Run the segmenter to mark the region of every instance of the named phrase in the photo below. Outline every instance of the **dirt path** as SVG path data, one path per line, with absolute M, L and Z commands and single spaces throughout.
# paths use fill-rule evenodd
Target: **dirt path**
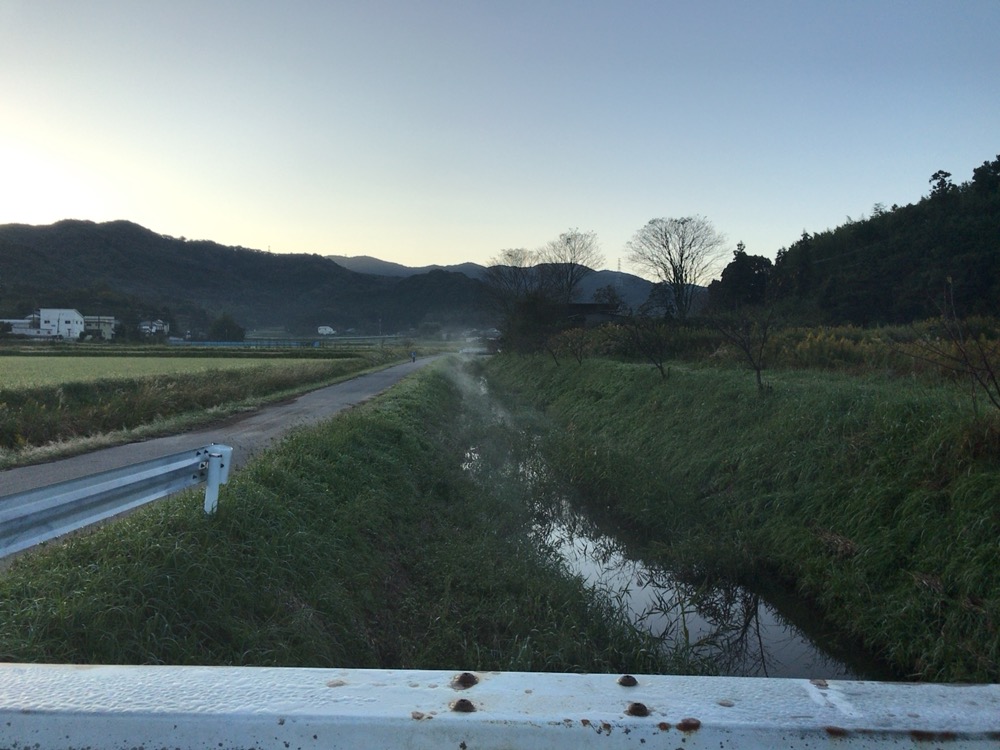
M 203 429 L 100 450 L 48 463 L 11 469 L 0 473 L 0 497 L 163 456 L 213 443 L 221 443 L 234 447 L 233 468 L 241 467 L 255 454 L 280 438 L 293 428 L 322 421 L 348 408 L 368 400 L 435 360 L 431 357 L 398 365 L 304 394 L 289 401 L 265 407 L 240 417 Z

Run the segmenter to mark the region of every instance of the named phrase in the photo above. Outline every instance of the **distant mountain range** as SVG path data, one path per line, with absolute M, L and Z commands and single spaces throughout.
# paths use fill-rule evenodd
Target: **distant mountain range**
M 360 273 L 393 277 L 406 277 L 438 270 L 442 271 L 463 273 L 470 278 L 480 279 L 487 267 L 469 262 L 450 266 L 431 265 L 419 267 L 411 267 L 365 255 L 355 256 L 327 255 L 326 257 L 347 269 Z
M 407 277 L 437 271 L 462 273 L 472 279 L 481 280 L 487 269 L 485 266 L 469 262 L 455 265 L 411 267 L 367 256 L 350 256 L 328 255 L 327 258 L 350 270 L 361 273 L 393 277 Z M 619 271 L 599 270 L 587 275 L 581 282 L 578 291 L 578 301 L 585 302 L 593 301 L 595 291 L 611 285 L 631 307 L 636 308 L 647 300 L 653 283 L 640 277 Z
M 128 221 L 98 223 L 68 219 L 45 227 L 16 224 L 0 225 L 0 317 L 22 317 L 41 307 L 74 307 L 87 315 L 114 315 L 127 324 L 156 317 L 172 320 L 172 331 L 205 330 L 212 319 L 226 312 L 247 329 L 283 329 L 292 334 L 314 335 L 319 325 L 367 333 L 405 331 L 426 325 L 457 329 L 490 326 L 493 322 L 480 279 L 486 268 L 473 263 L 445 267 L 431 266 L 412 268 L 372 258 L 277 253 L 164 236 Z M 637 305 L 646 299 L 651 283 L 634 276 L 608 271 L 590 273 L 580 291 L 580 301 L 591 301 L 594 290 L 610 284 Z

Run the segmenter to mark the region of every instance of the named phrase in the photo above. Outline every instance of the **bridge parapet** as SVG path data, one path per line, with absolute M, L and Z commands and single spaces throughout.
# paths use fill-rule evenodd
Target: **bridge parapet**
M 584 748 L 817 748 L 833 743 L 844 748 L 899 747 L 1000 748 L 1000 685 L 947 685 L 754 678 L 537 673 L 220 667 L 32 665 L 0 664 L 0 748 L 66 749 L 71 748 L 273 748 L 283 750 L 342 748 L 472 749 Z

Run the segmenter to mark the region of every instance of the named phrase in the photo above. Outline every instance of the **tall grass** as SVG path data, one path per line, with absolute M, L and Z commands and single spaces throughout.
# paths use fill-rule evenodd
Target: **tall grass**
M 906 326 L 863 328 L 849 325 L 816 327 L 783 327 L 773 321 L 762 354 L 768 367 L 834 371 L 905 378 L 919 376 L 931 381 L 959 379 L 968 373 L 954 367 L 956 343 L 941 321 L 929 320 Z M 745 355 L 714 326 L 696 323 L 664 323 L 650 326 L 644 334 L 654 337 L 671 360 L 728 366 L 745 364 Z M 614 357 L 635 363 L 648 359 L 624 325 L 610 325 L 588 330 L 578 329 L 557 337 L 550 343 L 557 353 L 580 360 L 592 356 Z M 996 362 L 998 322 L 994 320 L 974 318 L 963 322 L 964 330 L 971 335 L 966 344 L 981 347 L 994 370 L 999 366 Z
M 476 487 L 462 468 L 471 423 L 461 420 L 463 395 L 440 368 L 427 368 L 383 396 L 321 426 L 300 431 L 238 473 L 222 491 L 217 516 L 203 516 L 197 492 L 163 501 L 96 531 L 19 558 L 0 578 L 0 661 L 99 663 L 144 663 L 597 671 L 653 671 L 664 666 L 649 646 L 576 580 L 565 577 L 555 559 L 526 542 L 532 515 L 524 505 Z
M 487 372 L 496 386 L 540 405 L 564 427 L 547 445 L 551 462 L 601 506 L 646 535 L 672 563 L 735 576 L 765 573 L 792 582 L 834 621 L 900 672 L 922 679 L 1000 681 L 1000 461 L 1000 425 L 994 415 L 976 417 L 963 391 L 948 384 L 820 372 L 772 372 L 772 391 L 758 396 L 745 373 L 733 368 L 676 368 L 665 383 L 648 367 L 588 359 L 581 367 L 556 367 L 542 358 L 502 357 L 491 363 Z

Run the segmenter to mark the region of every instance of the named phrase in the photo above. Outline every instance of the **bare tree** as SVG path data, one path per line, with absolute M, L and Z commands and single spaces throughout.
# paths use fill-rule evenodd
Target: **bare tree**
M 712 323 L 725 339 L 737 348 L 755 373 L 758 392 L 765 392 L 765 385 L 762 378 L 762 373 L 766 365 L 767 344 L 774 328 L 774 312 L 772 307 L 758 307 L 756 308 L 745 308 L 727 315 L 713 319 Z
M 483 279 L 488 293 L 495 308 L 505 317 L 510 315 L 515 304 L 537 288 L 537 275 L 535 267 L 538 261 L 538 252 L 521 248 L 504 249 L 496 256 L 490 260 Z
M 581 280 L 594 270 L 594 267 L 604 263 L 595 232 L 582 232 L 574 228 L 563 233 L 555 240 L 550 241 L 539 253 L 539 260 L 543 265 L 544 283 L 555 300 L 564 303 L 570 303 Z
M 694 286 L 705 283 L 710 272 L 724 253 L 724 238 L 705 217 L 698 216 L 679 218 L 659 218 L 651 220 L 637 232 L 627 244 L 630 261 L 643 270 L 651 273 L 668 285 L 673 293 L 675 316 L 686 319 L 691 310 Z
M 901 349 L 910 356 L 929 362 L 957 375 L 969 378 L 974 408 L 978 414 L 977 396 L 981 391 L 993 406 L 1000 410 L 1000 341 L 984 332 L 974 333 L 958 316 L 955 305 L 952 278 L 948 276 L 943 303 L 939 305 L 941 314 L 939 335 L 923 334 L 913 344 Z
M 592 334 L 582 327 L 575 327 L 566 329 L 556 334 L 548 343 L 549 347 L 559 353 L 571 355 L 581 366 L 584 359 L 593 350 Z
M 522 353 L 548 349 L 558 364 L 557 352 L 547 346 L 547 342 L 567 321 L 565 306 L 554 297 L 544 265 L 539 264 L 541 252 L 519 248 L 504 250 L 492 260 L 483 278 L 490 299 L 499 316 L 498 326 L 501 330 L 504 348 Z
M 520 248 L 503 250 L 491 260 L 483 278 L 487 291 L 500 318 L 499 324 L 507 347 L 522 351 L 536 351 L 547 347 L 546 342 L 556 333 L 570 325 L 567 307 L 582 279 L 594 269 L 590 267 L 603 262 L 594 233 L 570 229 L 538 251 Z M 550 352 L 556 359 L 556 351 L 550 348 Z

